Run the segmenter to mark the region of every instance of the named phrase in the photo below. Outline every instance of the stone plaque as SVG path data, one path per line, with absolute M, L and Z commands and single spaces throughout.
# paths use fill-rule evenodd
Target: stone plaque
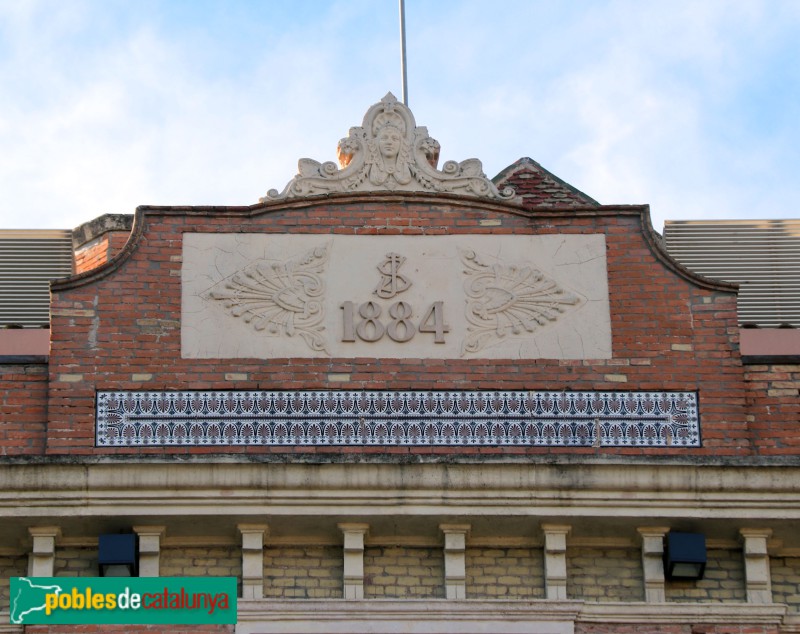
M 185 234 L 182 277 L 182 354 L 184 358 L 283 358 L 300 357 L 598 359 L 611 358 L 611 337 L 604 235 L 516 236 L 512 235 L 386 236 L 222 234 Z

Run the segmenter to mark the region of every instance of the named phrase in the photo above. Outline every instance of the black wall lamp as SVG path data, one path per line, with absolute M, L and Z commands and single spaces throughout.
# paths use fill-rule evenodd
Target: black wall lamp
M 99 571 L 100 577 L 133 577 L 138 576 L 138 556 L 137 535 L 133 533 L 125 534 L 105 534 L 99 536 L 98 557 Z
M 665 541 L 664 564 L 665 574 L 668 579 L 681 580 L 699 580 L 703 578 L 707 560 L 705 535 L 698 533 L 670 532 L 666 536 Z

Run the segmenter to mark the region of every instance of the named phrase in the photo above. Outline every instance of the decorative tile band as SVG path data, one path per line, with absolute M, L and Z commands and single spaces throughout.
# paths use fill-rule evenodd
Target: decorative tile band
M 163 446 L 497 446 L 700 447 L 700 432 L 696 392 L 422 391 L 165 391 L 157 392 L 97 392 L 96 445 L 103 447 Z

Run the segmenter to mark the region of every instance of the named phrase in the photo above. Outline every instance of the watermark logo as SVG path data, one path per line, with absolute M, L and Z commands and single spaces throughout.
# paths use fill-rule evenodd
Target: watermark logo
M 89 578 L 71 578 L 15 577 L 10 579 L 10 623 L 16 624 L 236 624 L 237 604 L 237 578 L 230 577 Z

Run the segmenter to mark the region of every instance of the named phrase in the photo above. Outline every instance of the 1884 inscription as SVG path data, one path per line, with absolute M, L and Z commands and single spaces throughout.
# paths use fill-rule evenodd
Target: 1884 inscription
M 341 304 L 342 313 L 342 342 L 355 342 L 359 340 L 367 342 L 375 342 L 380 340 L 386 335 L 393 341 L 400 343 L 408 342 L 418 333 L 432 333 L 434 343 L 445 344 L 445 335 L 450 329 L 444 318 L 444 300 L 432 301 L 416 325 L 413 318 L 415 313 L 410 303 L 403 301 L 397 301 L 386 307 L 379 302 L 370 300 L 359 304 L 352 301 L 346 301 Z M 383 299 L 391 299 L 411 287 L 412 283 L 407 277 L 398 271 L 407 259 L 400 254 L 392 252 L 377 266 L 382 278 L 372 293 Z M 381 318 L 388 313 L 388 322 Z

